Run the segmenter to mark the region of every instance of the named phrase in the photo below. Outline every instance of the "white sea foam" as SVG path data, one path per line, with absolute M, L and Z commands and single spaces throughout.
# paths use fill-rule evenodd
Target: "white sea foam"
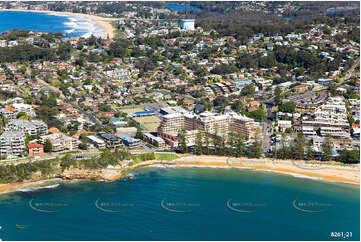
M 52 189 L 57 187 L 61 184 L 52 184 L 54 185 L 50 185 L 39 187 L 32 187 L 23 189 L 19 189 L 19 191 L 24 192 L 30 192 L 38 190 L 47 189 Z
M 289 172 L 282 172 L 273 170 L 257 169 L 249 167 L 244 167 L 218 166 L 214 165 L 210 166 L 206 165 L 178 165 L 180 164 L 174 165 L 160 165 L 156 164 L 154 165 L 150 165 L 151 167 L 170 168 L 175 168 L 190 167 L 194 167 L 213 168 L 234 168 L 244 170 L 252 170 L 268 172 L 276 173 L 293 176 L 293 177 L 306 179 L 319 180 L 324 180 L 321 178 L 308 176 L 300 174 Z
M 67 21 L 63 24 L 68 28 L 64 32 L 67 34 L 72 34 L 70 33 L 76 34 L 82 37 L 87 38 L 93 35 L 97 37 L 104 37 L 105 35 L 105 31 L 98 25 L 93 20 L 78 16 L 72 16 L 55 13 L 49 13 L 47 14 L 54 15 L 64 17 L 66 17 Z

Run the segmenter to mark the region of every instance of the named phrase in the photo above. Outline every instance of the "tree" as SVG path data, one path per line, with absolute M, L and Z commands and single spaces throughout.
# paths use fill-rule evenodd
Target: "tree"
M 296 158 L 301 160 L 305 158 L 305 138 L 302 132 L 298 132 L 297 135 L 297 142 L 295 148 L 295 152 Z
M 337 91 L 337 88 L 335 83 L 331 82 L 329 85 L 328 90 L 330 92 L 331 96 L 335 96 Z
M 251 144 L 247 151 L 247 154 L 249 158 L 258 158 L 262 157 L 263 153 L 262 140 L 261 142 L 260 135 L 260 130 L 257 130 L 256 133 L 254 142 Z
M 204 135 L 204 147 L 202 148 L 203 154 L 209 154 L 209 133 L 205 132 Z
M 231 108 L 236 112 L 240 112 L 241 111 L 243 107 L 243 103 L 239 100 L 237 100 L 237 101 L 231 104 Z
M 275 97 L 274 100 L 274 104 L 278 106 L 278 105 L 282 104 L 282 95 L 281 97 L 282 91 L 281 89 L 278 85 L 275 89 L 274 93 Z
M 262 122 L 266 120 L 266 110 L 262 107 L 254 111 L 244 113 L 247 115 L 245 116 L 247 116 L 254 119 L 254 120 L 258 122 Z
M 306 158 L 307 160 L 311 160 L 314 159 L 315 154 L 314 153 L 312 145 L 312 141 L 309 141 L 307 145 L 307 149 Z
M 233 65 L 223 64 L 222 64 L 215 66 L 211 71 L 211 73 L 216 74 L 224 75 L 225 74 L 233 73 L 238 71 L 237 67 Z
M 137 127 L 137 129 L 136 133 L 135 138 L 140 139 L 144 138 L 143 137 L 142 130 L 140 127 Z
M 346 163 L 360 163 L 360 150 L 351 150 L 343 149 L 343 150 L 339 152 L 339 158 L 338 158 L 341 162 Z
M 180 141 L 178 145 L 178 150 L 182 153 L 187 153 L 188 150 L 187 143 L 185 135 L 186 131 L 184 130 L 182 130 L 179 135 L 179 141 Z
M 47 152 L 52 152 L 53 148 L 52 141 L 51 143 L 50 139 L 46 139 L 44 145 L 44 152 L 49 153 Z
M 332 145 L 330 136 L 326 136 L 326 137 L 322 145 L 322 160 L 324 161 L 328 161 L 332 159 L 332 151 L 333 145 Z
M 280 111 L 288 113 L 294 113 L 296 108 L 296 104 L 294 102 L 290 101 L 291 102 L 287 102 L 279 106 L 279 111 Z
M 88 144 L 83 142 L 82 141 L 79 145 L 79 148 L 83 150 L 87 150 L 88 148 Z
M 203 154 L 203 136 L 201 132 L 199 131 L 196 136 L 195 145 L 195 152 L 198 156 L 199 155 Z
M 252 84 L 248 84 L 250 85 L 247 85 L 242 88 L 241 95 L 246 96 L 250 96 L 254 95 L 255 91 L 255 89 L 253 85 Z
M 243 156 L 245 153 L 244 147 L 245 148 L 244 142 L 244 138 L 241 136 L 239 136 L 236 142 L 236 156 L 239 157 Z
M 280 143 L 281 148 L 278 150 L 277 151 L 277 158 L 286 159 L 291 158 L 293 155 L 293 150 L 290 145 L 286 144 L 288 143 L 287 140 L 286 136 L 283 132 Z

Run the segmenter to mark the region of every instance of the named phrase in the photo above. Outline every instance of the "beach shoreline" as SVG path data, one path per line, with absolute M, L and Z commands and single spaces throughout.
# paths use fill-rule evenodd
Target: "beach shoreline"
M 329 181 L 342 183 L 346 183 L 358 185 L 360 184 L 360 165 L 348 166 L 344 166 L 324 164 L 317 163 L 315 164 L 306 163 L 306 161 L 286 160 L 280 160 L 265 158 L 256 159 L 227 157 L 223 156 L 186 156 L 178 159 L 176 166 L 191 166 L 193 165 L 207 167 L 240 168 L 279 173 L 283 174 L 303 176 L 307 178 Z
M 69 16 L 80 17 L 88 19 L 94 21 L 97 25 L 103 29 L 104 33 L 103 39 L 104 38 L 105 39 L 110 38 L 108 39 L 113 39 L 114 35 L 114 29 L 110 22 L 118 20 L 117 18 L 109 18 L 86 14 L 79 13 L 65 12 L 56 11 L 44 10 L 35 10 L 15 9 L 0 9 L 0 11 L 17 12 L 30 12 L 41 13 L 45 13 L 53 15 L 64 15 Z
M 316 180 L 329 181 L 339 183 L 344 183 L 356 185 L 360 185 L 360 165 L 348 166 L 324 165 L 317 167 L 311 164 L 308 164 L 303 161 L 283 160 L 274 160 L 265 158 L 257 159 L 240 158 L 220 156 L 211 156 L 201 155 L 203 156 L 187 155 L 172 161 L 166 161 L 154 160 L 141 162 L 127 167 L 122 167 L 92 171 L 90 170 L 71 169 L 63 174 L 59 177 L 50 179 L 40 180 L 32 180 L 16 183 L 4 184 L 0 184 L 0 194 L 15 192 L 28 188 L 42 186 L 55 181 L 78 180 L 100 180 L 115 181 L 126 177 L 125 173 L 143 167 L 155 167 L 153 166 L 168 168 L 186 167 L 223 168 L 227 168 L 248 169 L 258 171 L 271 172 L 300 178 Z

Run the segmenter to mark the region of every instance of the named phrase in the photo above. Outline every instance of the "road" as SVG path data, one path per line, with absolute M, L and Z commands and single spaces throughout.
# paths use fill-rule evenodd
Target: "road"
M 346 81 L 350 79 L 355 68 L 359 65 L 360 61 L 360 58 L 358 58 L 354 65 L 348 70 L 346 75 L 344 79 L 344 81 Z
M 272 122 L 269 120 L 265 121 L 267 122 L 262 122 L 262 137 L 263 149 L 264 153 L 271 149 L 270 143 L 271 139 L 270 136 L 272 135 L 273 131 Z
M 78 110 L 87 117 L 94 123 L 97 125 L 98 125 L 102 128 L 104 128 L 104 126 L 95 116 L 90 113 L 87 112 L 79 107 L 74 103 L 73 102 L 69 102 L 69 104 L 73 106 L 74 108 Z
M 45 81 L 38 78 L 37 77 L 37 81 L 50 89 L 55 92 L 59 94 L 61 99 L 65 100 L 66 98 L 62 91 L 58 88 L 50 84 Z
M 262 122 L 262 132 L 263 144 L 263 148 L 265 153 L 269 150 L 271 149 L 270 143 L 271 139 L 270 137 L 273 133 L 272 120 L 271 121 L 272 115 L 272 105 L 266 105 L 267 115 L 267 120 L 264 122 Z

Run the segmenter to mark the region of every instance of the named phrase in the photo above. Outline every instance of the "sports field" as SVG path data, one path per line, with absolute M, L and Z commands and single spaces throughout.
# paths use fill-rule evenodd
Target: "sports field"
M 140 123 L 143 128 L 148 131 L 156 131 L 159 125 L 160 121 L 161 121 L 159 117 L 155 116 L 147 116 L 145 117 L 137 117 L 133 118 L 136 122 Z

